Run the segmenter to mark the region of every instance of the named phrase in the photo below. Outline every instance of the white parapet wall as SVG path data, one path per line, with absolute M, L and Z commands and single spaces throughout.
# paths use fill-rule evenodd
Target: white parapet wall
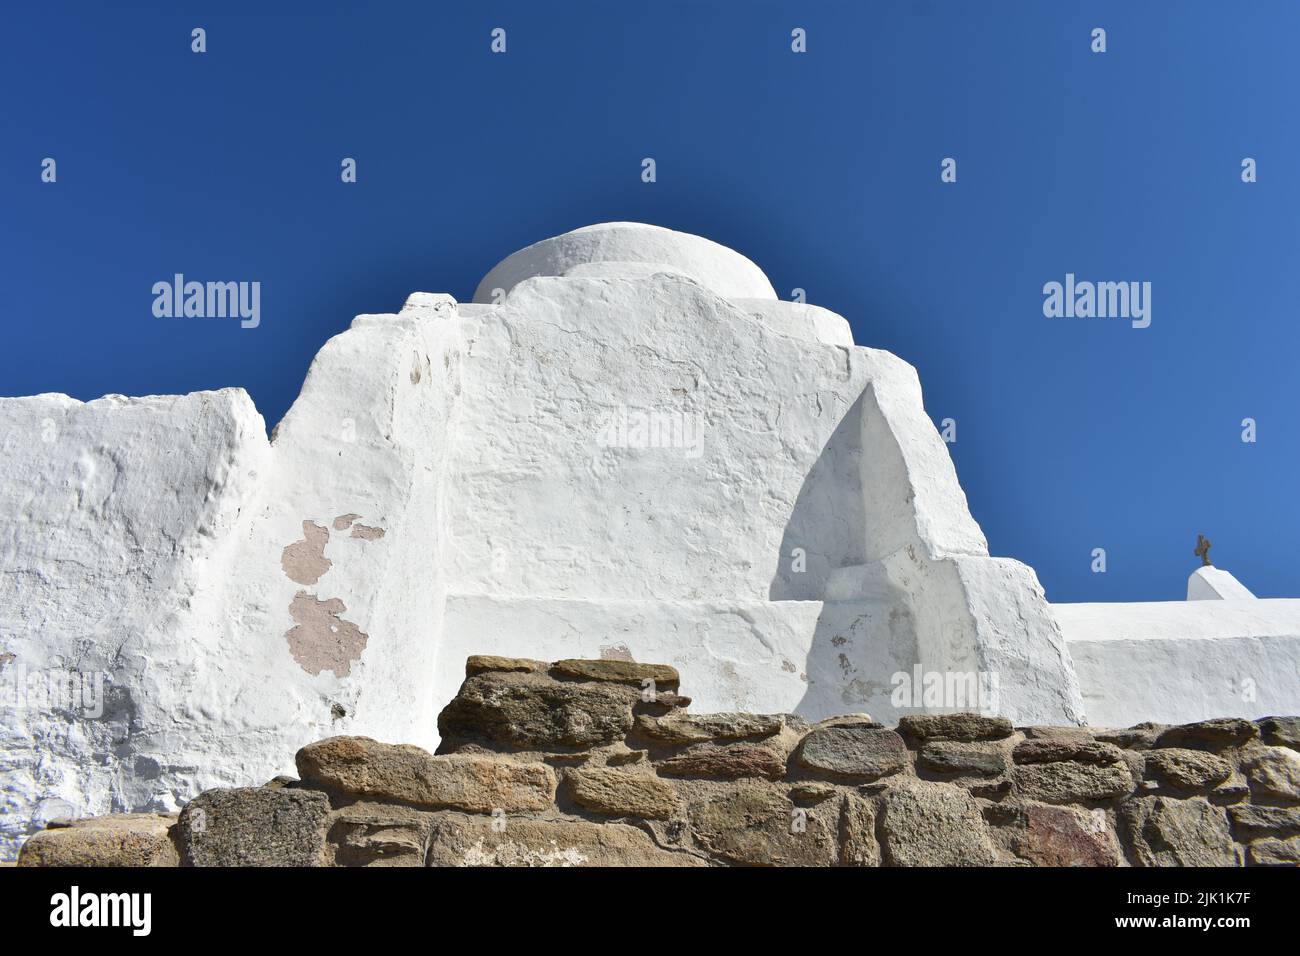
M 338 732 L 435 747 L 437 713 L 454 695 L 470 653 L 544 658 L 617 656 L 678 665 L 700 711 L 794 711 L 811 718 L 864 711 L 889 722 L 908 712 L 986 709 L 1025 724 L 1082 723 L 1085 698 L 1109 724 L 1148 718 L 1153 687 L 1195 683 L 1214 640 L 1197 642 L 1175 628 L 1143 630 L 1161 616 L 1117 614 L 1151 659 L 1130 671 L 1070 609 L 1053 611 L 1031 567 L 989 554 L 943 442 L 925 411 L 916 370 L 892 354 L 854 344 L 846 320 L 820 307 L 778 301 L 761 269 L 740 254 L 704 239 L 640 224 L 609 223 L 546 240 L 509 257 L 486 276 L 472 305 L 417 292 L 398 315 L 362 315 L 317 354 L 298 399 L 268 441 L 263 420 L 242 390 L 82 403 L 58 394 L 0 401 L 0 858 L 51 817 L 176 808 L 209 786 L 257 784 L 294 768 L 286 762 L 303 743 Z M 1263 683 L 1294 659 L 1300 602 L 1283 602 L 1265 635 L 1222 619 L 1232 600 L 1188 603 L 1188 622 L 1212 620 L 1224 652 L 1253 640 L 1262 711 L 1300 711 L 1300 691 Z M 1218 690 L 1187 699 L 1171 720 L 1239 713 Z M 952 693 L 988 681 L 997 693 L 975 700 Z
M 1205 566 L 1198 569 L 1189 576 L 1187 591 L 1187 600 L 1254 600 L 1256 596 L 1231 574 L 1225 570 L 1211 566 Z
M 1141 721 L 1177 724 L 1219 716 L 1258 717 L 1296 713 L 1300 706 L 1300 599 L 1257 599 L 1234 601 L 1208 601 L 1057 604 L 1051 607 L 1061 626 L 1078 675 L 1090 724 L 1105 726 L 1128 726 Z

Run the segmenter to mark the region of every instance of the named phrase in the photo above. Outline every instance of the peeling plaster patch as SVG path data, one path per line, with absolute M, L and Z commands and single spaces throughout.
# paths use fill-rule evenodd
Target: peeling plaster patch
M 618 643 L 614 644 L 601 646 L 599 650 L 599 656 L 601 660 L 610 660 L 617 661 L 634 662 L 634 659 L 628 647 L 623 643 Z
M 334 530 L 339 531 L 347 530 L 353 522 L 361 516 L 354 513 L 350 513 L 334 518 L 333 525 Z
M 324 557 L 323 553 L 329 534 L 327 529 L 310 521 L 302 521 L 304 539 L 287 546 L 282 553 L 281 564 L 286 575 L 296 583 L 307 585 L 315 584 L 332 566 L 332 562 Z
M 290 612 L 296 625 L 285 634 L 294 659 L 309 673 L 317 675 L 328 669 L 337 677 L 348 676 L 352 663 L 358 660 L 368 641 L 368 635 L 360 631 L 357 625 L 340 617 L 347 609 L 345 604 L 338 598 L 321 601 L 305 591 L 298 591 L 290 606 Z
M 385 530 L 381 528 L 363 525 L 358 523 L 352 527 L 351 536 L 353 538 L 368 540 L 377 540 L 383 538 L 386 534 Z
M 0 670 L 17 656 L 9 652 L 0 653 Z

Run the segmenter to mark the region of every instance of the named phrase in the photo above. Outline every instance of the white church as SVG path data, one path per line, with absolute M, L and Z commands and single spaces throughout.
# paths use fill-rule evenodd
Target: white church
M 811 719 L 861 711 L 889 724 L 905 713 L 983 709 L 1026 723 L 1113 725 L 1300 713 L 1300 600 L 1257 599 L 1228 573 L 1208 566 L 1191 575 L 1186 602 L 1050 605 L 1031 567 L 989 554 L 942 439 L 925 411 L 916 370 L 892 354 L 854 343 L 847 321 L 822 307 L 781 301 L 754 262 L 706 239 L 639 223 L 608 223 L 576 230 L 515 252 L 485 276 L 471 305 L 441 294 L 413 293 L 399 314 L 362 315 L 317 354 L 298 399 L 268 441 L 264 421 L 243 389 L 80 402 L 58 393 L 0 401 L 0 859 L 50 817 L 178 808 L 205 787 L 257 785 L 283 772 L 297 747 L 336 733 L 435 747 L 437 714 L 459 687 L 468 654 L 495 654 L 543 659 L 614 657 L 675 665 L 697 711 L 795 712 Z

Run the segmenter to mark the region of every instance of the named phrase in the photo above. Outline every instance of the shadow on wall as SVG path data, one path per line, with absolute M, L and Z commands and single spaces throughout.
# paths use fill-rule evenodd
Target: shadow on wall
M 860 395 L 832 432 L 800 489 L 782 538 L 776 573 L 769 589 L 770 600 L 823 600 L 831 573 L 843 567 L 863 564 L 865 524 L 861 460 L 863 452 L 861 419 L 864 397 Z
M 901 670 L 910 674 L 918 655 L 916 627 L 906 594 L 889 582 L 881 563 L 867 563 L 866 521 L 862 463 L 864 455 L 862 417 L 867 394 L 864 390 L 837 425 L 803 483 L 785 530 L 769 595 L 772 601 L 823 601 L 803 669 L 807 689 L 794 712 L 813 721 L 840 714 L 867 712 L 878 720 L 893 721 L 898 715 L 890 700 L 893 687 L 890 677 Z

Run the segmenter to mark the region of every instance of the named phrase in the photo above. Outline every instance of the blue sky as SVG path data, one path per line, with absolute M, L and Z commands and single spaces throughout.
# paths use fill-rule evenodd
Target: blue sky
M 232 3 L 40 4 L 28 1 L 0 11 L 0 258 L 7 334 L 0 355 L 0 393 L 143 394 L 244 386 L 272 426 L 292 402 L 315 350 L 359 313 L 396 310 L 410 290 L 445 291 L 468 301 L 480 277 L 510 250 L 583 224 L 629 218 L 705 235 L 750 255 L 786 298 L 794 286 L 850 320 L 858 343 L 893 351 L 918 367 L 932 418 L 957 420 L 953 459 L 993 552 L 1033 564 L 1053 601 L 1182 599 L 1197 532 L 1214 540 L 1213 558 L 1261 596 L 1300 596 L 1294 263 L 1300 250 L 1300 123 L 1295 110 L 1300 10 L 1294 3 L 1166 3 L 918 2 L 498 2 L 301 4 Z M 153 317 L 151 286 L 178 271 L 195 278 L 262 282 L 262 326 Z M 1042 286 L 1070 272 L 1082 279 L 1152 282 L 1152 324 L 1044 317 Z M 357 158 L 358 183 L 340 183 L 341 158 Z M 507 54 L 489 53 L 490 30 L 507 29 Z M 190 30 L 207 29 L 208 53 L 191 53 Z M 792 28 L 807 29 L 808 53 L 790 52 Z M 942 158 L 957 159 L 957 183 L 940 183 Z M 57 159 L 57 183 L 40 182 L 42 158 Z M 1257 159 L 1258 183 L 1241 182 L 1242 158 Z M 657 159 L 658 182 L 640 182 L 644 156 Z M 1107 52 L 1090 52 L 1090 31 L 1107 29 Z M 1258 441 L 1240 441 L 1244 417 L 1257 420 Z M 1093 548 L 1106 549 L 1107 573 L 1091 572 Z

